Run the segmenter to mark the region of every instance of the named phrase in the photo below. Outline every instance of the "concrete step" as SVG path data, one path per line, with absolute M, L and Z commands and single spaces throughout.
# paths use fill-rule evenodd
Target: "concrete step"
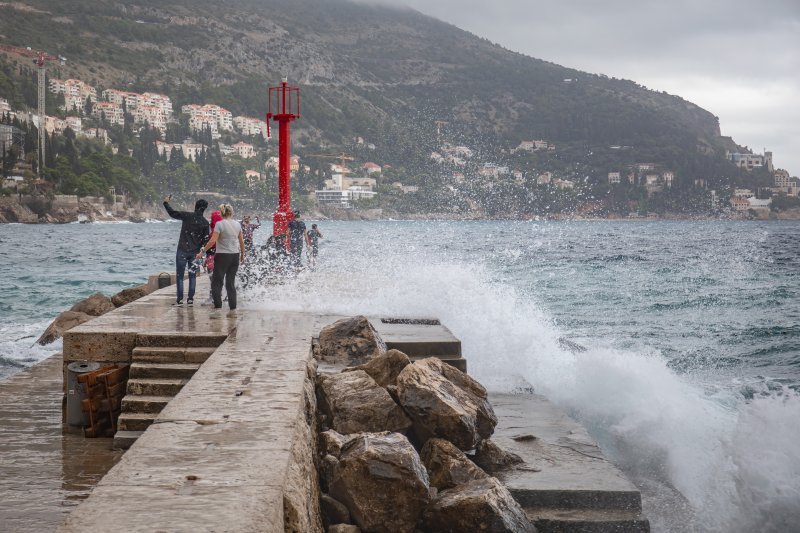
M 121 409 L 123 413 L 159 413 L 168 403 L 172 398 L 172 396 L 158 396 L 150 395 L 146 396 L 126 395 L 122 400 Z
M 141 334 L 137 335 L 136 342 L 136 346 L 143 347 L 211 347 L 216 348 L 225 341 L 228 335 L 221 333 L 204 333 L 192 332 L 191 334 L 179 333 L 161 333 Z
M 117 431 L 114 437 L 112 447 L 115 449 L 127 449 L 131 447 L 136 440 L 144 431 Z
M 146 347 L 138 346 L 133 349 L 132 361 L 144 363 L 189 363 L 200 364 L 206 361 L 216 349 L 216 347 Z
M 118 419 L 117 425 L 118 431 L 144 431 L 152 424 L 158 413 L 121 413 Z
M 190 379 L 201 366 L 199 363 L 153 363 L 135 362 L 130 365 L 129 378 L 132 379 L 152 378 L 167 379 Z
M 444 326 L 436 320 L 421 318 L 389 317 L 369 317 L 370 322 L 379 333 L 389 349 L 398 349 L 411 357 L 426 357 L 434 355 L 448 356 L 458 359 L 461 355 L 461 342 Z
M 499 420 L 491 439 L 504 450 L 515 453 L 525 460 L 523 464 L 515 465 L 497 474 L 498 479 L 503 482 L 520 505 L 527 509 L 566 509 L 586 511 L 632 513 L 637 517 L 641 512 L 641 497 L 639 491 L 613 464 L 606 460 L 597 444 L 584 428 L 545 398 L 534 394 L 490 394 L 489 399 Z
M 634 533 L 650 533 L 649 522 L 636 511 L 602 510 L 583 510 L 552 508 L 526 508 L 525 512 L 539 533 Z
M 127 383 L 127 395 L 152 396 L 174 396 L 178 394 L 183 387 L 188 381 L 188 379 L 165 379 L 149 378 L 141 379 L 129 379 Z

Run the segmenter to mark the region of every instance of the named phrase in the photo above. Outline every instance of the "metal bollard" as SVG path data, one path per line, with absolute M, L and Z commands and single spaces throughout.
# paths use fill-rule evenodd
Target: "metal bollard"
M 171 274 L 167 272 L 161 272 L 158 277 L 158 288 L 160 289 L 165 288 L 171 285 Z
M 67 406 L 66 413 L 67 431 L 71 433 L 82 433 L 84 427 L 89 426 L 89 417 L 88 413 L 83 412 L 81 408 L 81 403 L 87 396 L 84 384 L 78 382 L 78 376 L 97 370 L 102 366 L 97 362 L 79 361 L 71 363 L 67 366 Z

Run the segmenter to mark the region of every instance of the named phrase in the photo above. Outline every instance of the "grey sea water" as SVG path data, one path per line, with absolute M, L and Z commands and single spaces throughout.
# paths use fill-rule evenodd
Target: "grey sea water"
M 800 222 L 675 222 L 653 221 L 553 222 L 386 222 L 320 222 L 323 237 L 318 268 L 282 285 L 247 289 L 243 299 L 246 306 L 342 313 L 380 313 L 438 317 L 460 337 L 473 374 L 493 389 L 512 390 L 530 387 L 552 399 L 587 426 L 609 456 L 629 474 L 645 493 L 645 506 L 656 531 L 792 531 L 800 521 L 800 311 Z M 173 269 L 177 223 L 42 226 L 0 225 L 5 264 L 0 301 L 0 377 L 46 357 L 60 346 L 33 347 L 34 340 L 57 313 L 97 290 L 109 294 L 142 281 L 148 274 Z M 578 351 L 564 344 L 564 338 L 586 349 Z M 266 231 L 259 232 L 255 240 L 264 242 Z

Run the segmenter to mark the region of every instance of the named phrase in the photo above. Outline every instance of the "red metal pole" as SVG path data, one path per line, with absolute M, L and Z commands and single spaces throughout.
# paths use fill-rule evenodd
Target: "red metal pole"
M 290 119 L 285 115 L 279 118 L 279 199 L 278 209 L 274 216 L 274 235 L 280 235 L 287 234 L 288 224 L 292 218 L 290 202 Z

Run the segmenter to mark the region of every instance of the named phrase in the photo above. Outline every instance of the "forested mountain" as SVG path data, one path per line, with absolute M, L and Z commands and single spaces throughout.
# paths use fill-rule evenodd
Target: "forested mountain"
M 543 139 L 559 147 L 558 153 L 533 157 L 527 163 L 542 171 L 552 170 L 593 183 L 605 178 L 607 172 L 647 160 L 676 172 L 676 183 L 690 184 L 697 178 L 742 181 L 744 176 L 724 160 L 725 149 L 736 149 L 734 142 L 721 136 L 717 117 L 680 97 L 650 90 L 631 81 L 590 74 L 512 52 L 472 34 L 412 10 L 341 0 L 228 0 L 224 2 L 208 0 L 27 0 L 0 5 L 0 42 L 28 46 L 67 56 L 68 64 L 55 70 L 54 75 L 76 77 L 100 87 L 161 91 L 171 96 L 177 110 L 184 103 L 214 102 L 236 113 L 262 117 L 266 110 L 266 88 L 285 76 L 302 87 L 303 119 L 296 124 L 298 150 L 304 145 L 346 146 L 359 136 L 374 144 L 382 162 L 409 169 L 408 174 L 426 173 L 430 155 L 443 141 L 474 147 L 484 159 L 498 161 L 522 140 Z

